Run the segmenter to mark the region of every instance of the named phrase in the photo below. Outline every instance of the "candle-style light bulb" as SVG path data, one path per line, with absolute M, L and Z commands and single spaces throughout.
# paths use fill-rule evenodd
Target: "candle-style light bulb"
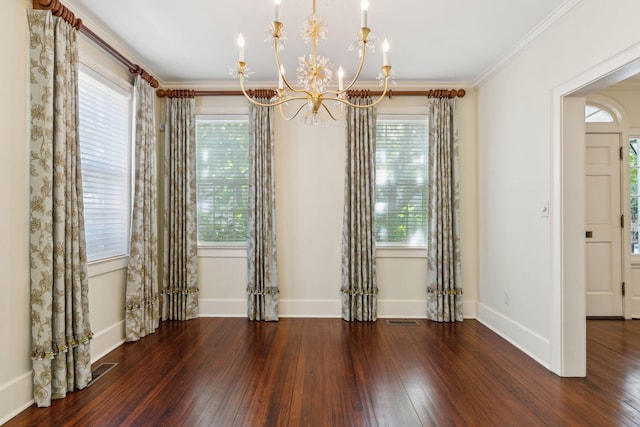
M 237 39 L 237 41 L 239 49 L 239 60 L 240 62 L 244 62 L 244 53 L 245 41 L 243 36 L 242 33 L 240 33 Z
M 280 8 L 281 0 L 274 0 L 275 21 L 278 22 L 280 22 Z
M 338 90 L 341 91 L 343 90 L 343 85 L 344 71 L 342 67 L 340 66 L 338 70 Z
M 385 66 L 389 65 L 388 56 L 389 47 L 389 43 L 387 39 L 385 38 L 383 42 L 382 48 L 383 54 L 383 66 Z
M 368 0 L 362 0 L 361 3 L 361 28 L 363 28 L 367 27 L 367 16 L 368 12 L 369 2 Z

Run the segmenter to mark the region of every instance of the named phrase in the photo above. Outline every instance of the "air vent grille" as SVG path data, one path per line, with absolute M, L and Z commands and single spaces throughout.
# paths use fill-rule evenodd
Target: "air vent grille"
M 386 324 L 392 326 L 419 326 L 419 325 L 418 321 L 410 319 L 388 319 L 387 321 L 386 319 Z
M 93 384 L 100 378 L 104 376 L 105 374 L 118 365 L 118 363 L 102 363 L 92 370 L 92 379 L 90 383 L 87 385 L 89 386 Z

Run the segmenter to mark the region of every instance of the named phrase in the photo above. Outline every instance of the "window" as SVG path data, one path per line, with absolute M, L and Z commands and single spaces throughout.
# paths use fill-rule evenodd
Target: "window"
M 81 153 L 84 202 L 85 227 L 88 262 L 128 255 L 131 211 L 132 105 L 131 87 L 126 90 L 88 69 L 82 69 L 79 75 L 79 132 Z
M 630 199 L 630 209 L 631 249 L 631 254 L 640 254 L 640 247 L 639 236 L 640 232 L 639 211 L 640 192 L 638 186 L 638 172 L 640 168 L 640 163 L 638 157 L 638 150 L 640 147 L 640 138 L 636 137 L 631 137 L 629 145 L 629 151 Z
M 246 244 L 248 236 L 247 230 L 249 161 L 249 133 L 247 117 L 198 116 L 196 122 L 196 132 L 197 160 L 196 164 L 198 235 L 199 244 Z
M 615 123 L 614 117 L 611 113 L 604 109 L 600 107 L 593 105 L 586 105 L 585 110 L 585 122 L 590 123 Z
M 377 121 L 376 140 L 376 195 L 375 216 L 376 226 L 375 235 L 378 244 L 391 246 L 426 247 L 427 217 L 427 182 L 428 132 L 427 117 L 422 115 L 406 116 L 379 116 Z

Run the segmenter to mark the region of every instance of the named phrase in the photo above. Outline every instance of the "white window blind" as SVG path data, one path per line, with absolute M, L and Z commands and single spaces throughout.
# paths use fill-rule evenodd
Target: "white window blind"
M 386 246 L 426 247 L 427 205 L 428 126 L 426 115 L 408 116 L 378 116 L 376 128 L 376 184 L 375 224 L 376 243 Z
M 131 210 L 131 179 L 132 133 L 131 119 L 132 115 L 131 92 L 123 89 L 110 82 L 103 77 L 89 71 L 80 71 L 79 76 L 79 131 L 81 152 L 85 223 L 88 261 L 94 261 L 128 254 Z
M 208 116 L 198 116 L 196 122 L 197 169 L 198 237 L 199 244 L 230 244 L 247 243 L 248 190 L 249 168 L 249 137 L 248 120 L 246 116 L 231 118 Z

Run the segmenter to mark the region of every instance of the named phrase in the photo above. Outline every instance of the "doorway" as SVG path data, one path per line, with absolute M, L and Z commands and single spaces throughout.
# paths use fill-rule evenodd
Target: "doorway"
M 602 63 L 554 89 L 553 94 L 552 193 L 552 206 L 556 207 L 551 211 L 552 289 L 556 290 L 552 296 L 551 369 L 562 376 L 586 376 L 586 293 L 585 214 L 584 178 L 585 174 L 585 129 L 584 120 L 585 96 L 626 79 L 640 72 L 640 44 L 610 58 Z

